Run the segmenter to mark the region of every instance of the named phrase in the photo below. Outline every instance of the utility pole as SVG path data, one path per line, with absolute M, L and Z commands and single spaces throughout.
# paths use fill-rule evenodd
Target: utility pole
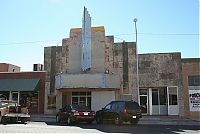
M 136 50 L 136 75 L 137 79 L 136 77 L 137 81 L 137 85 L 138 97 L 138 101 L 140 101 L 139 98 L 139 67 L 138 63 L 139 65 L 138 57 L 138 53 L 137 40 L 137 20 L 138 22 L 137 18 L 134 18 L 135 30 L 135 36 Z

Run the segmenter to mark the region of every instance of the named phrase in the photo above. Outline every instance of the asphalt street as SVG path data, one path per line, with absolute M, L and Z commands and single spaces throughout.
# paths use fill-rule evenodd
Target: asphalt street
M 0 133 L 123 133 L 144 134 L 162 134 L 190 134 L 188 133 L 195 134 L 199 134 L 200 130 L 199 125 L 158 125 L 156 124 L 152 125 L 141 124 L 135 125 L 125 124 L 118 126 L 109 123 L 100 125 L 93 123 L 95 124 L 86 124 L 82 123 L 71 126 L 67 126 L 65 123 L 47 122 L 28 122 L 27 124 L 23 124 L 19 123 L 15 124 L 9 124 L 3 125 L 5 124 L 0 124 Z

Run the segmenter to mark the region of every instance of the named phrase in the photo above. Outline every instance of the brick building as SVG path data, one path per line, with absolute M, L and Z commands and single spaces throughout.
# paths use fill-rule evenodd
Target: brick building
M 0 99 L 5 99 L 17 101 L 20 105 L 29 107 L 30 113 L 44 113 L 44 104 L 45 98 L 44 100 L 45 92 L 45 73 L 47 72 L 42 71 L 39 71 L 35 72 L 0 72 L 0 94 L 2 98 L 2 96 L 5 97 Z
M 4 63 L 0 63 L 0 72 L 20 72 L 20 67 L 15 65 Z
M 184 103 L 186 104 L 184 108 L 185 112 L 185 115 L 196 116 L 200 117 L 200 58 L 185 58 L 187 59 L 182 59 L 182 68 L 183 86 L 184 98 Z

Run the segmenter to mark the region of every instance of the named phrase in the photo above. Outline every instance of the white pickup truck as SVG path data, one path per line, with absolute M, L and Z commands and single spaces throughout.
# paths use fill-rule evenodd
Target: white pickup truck
M 23 107 L 23 108 L 14 101 L 4 100 L 0 100 L 0 122 L 2 123 L 15 122 L 22 121 L 20 122 L 24 123 L 30 120 L 30 114 L 29 116 L 27 107 Z

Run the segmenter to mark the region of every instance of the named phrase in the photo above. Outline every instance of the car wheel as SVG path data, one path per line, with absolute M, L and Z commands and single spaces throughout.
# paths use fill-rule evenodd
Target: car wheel
M 21 118 L 21 123 L 23 123 L 23 125 L 26 121 L 27 123 L 27 119 L 23 118 L 22 120 Z
M 71 125 L 72 123 L 71 117 L 69 116 L 68 115 L 67 121 L 67 125 Z
M 60 121 L 60 118 L 58 114 L 56 117 L 56 122 L 60 123 L 61 119 Z
M 102 124 L 103 122 L 101 117 L 99 116 L 97 116 L 96 119 L 97 124 Z
M 6 124 L 7 120 L 7 118 L 6 117 L 2 117 L 1 119 L 1 123 Z
M 129 122 L 132 122 L 130 123 L 134 125 L 138 124 L 138 121 L 140 120 L 137 119 L 133 119 Z
M 114 119 L 114 124 L 117 125 L 121 125 L 122 122 L 120 116 L 118 114 Z

